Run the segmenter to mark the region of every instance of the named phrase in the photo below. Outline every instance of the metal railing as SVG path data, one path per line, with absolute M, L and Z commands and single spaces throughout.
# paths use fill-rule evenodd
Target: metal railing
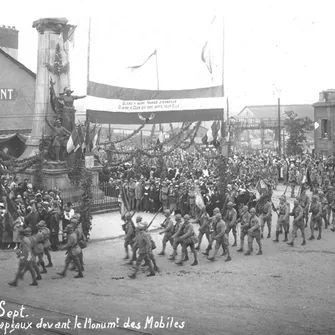
M 97 213 L 118 211 L 120 207 L 119 200 L 119 191 L 109 183 L 102 183 L 97 186 L 92 186 L 91 191 L 92 189 L 93 197 L 92 213 Z M 80 187 L 75 187 L 77 188 L 72 188 L 61 190 L 61 196 L 63 200 L 64 206 L 68 202 L 72 202 L 73 208 L 76 212 L 79 211 L 80 199 L 82 195 L 82 191 Z

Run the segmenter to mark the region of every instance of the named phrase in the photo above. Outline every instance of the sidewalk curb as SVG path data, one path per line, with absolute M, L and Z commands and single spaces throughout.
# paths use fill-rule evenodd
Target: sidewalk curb
M 126 235 L 123 234 L 121 235 L 111 237 L 99 238 L 98 238 L 90 240 L 89 243 L 103 242 L 104 241 L 120 239 Z M 162 228 L 152 228 L 154 229 L 149 229 L 148 232 L 150 233 L 159 231 Z

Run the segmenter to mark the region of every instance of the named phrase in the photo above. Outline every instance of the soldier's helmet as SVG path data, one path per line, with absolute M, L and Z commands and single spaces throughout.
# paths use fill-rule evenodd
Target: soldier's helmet
M 190 220 L 190 217 L 187 213 L 184 217 L 184 220 Z
M 248 205 L 247 207 L 246 205 L 242 207 L 243 212 L 244 211 L 248 211 Z
M 255 208 L 251 208 L 249 212 L 252 213 L 256 213 L 256 209 Z
M 182 218 L 181 214 L 176 214 L 175 216 L 175 220 L 181 220 Z
M 169 215 L 171 214 L 169 209 L 165 209 L 167 210 L 164 210 L 164 214 Z
M 222 217 L 221 213 L 217 213 L 215 216 L 215 219 L 221 220 L 222 218 Z
M 133 215 L 129 212 L 128 211 L 125 215 L 125 218 L 131 218 L 132 216 Z
M 32 233 L 32 229 L 28 227 L 29 228 L 25 228 L 23 231 L 24 235 L 31 235 Z
M 228 202 L 227 206 L 232 207 L 234 206 L 233 202 L 229 201 L 231 202 Z
M 293 205 L 299 205 L 299 202 L 296 198 L 293 203 L 295 204 Z
M 220 209 L 216 207 L 213 211 L 213 213 L 220 213 Z

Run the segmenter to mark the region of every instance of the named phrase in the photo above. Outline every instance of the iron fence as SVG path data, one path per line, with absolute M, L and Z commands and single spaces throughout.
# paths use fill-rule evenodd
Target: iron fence
M 92 186 L 93 199 L 92 212 L 93 213 L 109 212 L 118 211 L 120 207 L 119 198 L 119 190 L 112 185 L 108 183 L 102 183 L 97 186 Z M 80 187 L 75 187 L 77 188 L 72 188 L 61 190 L 61 196 L 65 205 L 68 201 L 73 204 L 73 208 L 76 212 L 79 211 L 80 201 L 82 195 L 82 191 Z

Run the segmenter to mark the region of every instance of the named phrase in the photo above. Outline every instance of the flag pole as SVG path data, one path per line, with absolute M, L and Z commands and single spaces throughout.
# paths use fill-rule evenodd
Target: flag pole
M 87 68 L 87 88 L 86 93 L 88 94 L 89 79 L 90 67 L 90 58 L 91 30 L 91 16 L 89 19 L 88 37 L 88 41 Z M 86 125 L 85 144 L 85 153 L 90 151 L 89 148 L 89 132 L 90 124 L 88 115 L 88 111 L 86 109 Z
M 156 60 L 156 76 L 157 90 L 159 91 L 160 86 L 159 85 L 159 78 L 158 63 L 158 55 L 157 48 L 155 54 L 156 58 L 155 56 Z M 159 127 L 160 132 L 162 132 L 162 125 L 160 122 Z
M 88 40 L 88 47 L 87 64 L 87 87 L 88 89 L 89 81 L 90 65 L 90 56 L 91 40 L 91 16 L 89 19 Z

